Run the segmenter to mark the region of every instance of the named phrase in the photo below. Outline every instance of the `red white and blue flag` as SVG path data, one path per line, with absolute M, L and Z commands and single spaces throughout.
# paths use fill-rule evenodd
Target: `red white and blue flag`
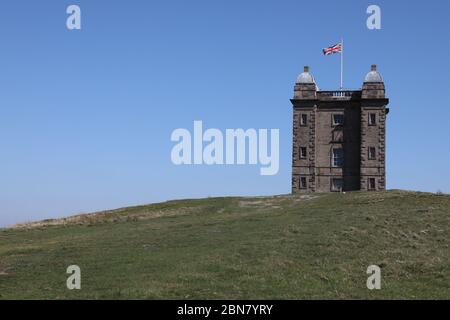
M 341 53 L 342 51 L 342 43 L 339 43 L 335 45 L 330 47 L 326 48 L 323 49 L 323 54 L 325 55 L 329 55 L 337 53 Z

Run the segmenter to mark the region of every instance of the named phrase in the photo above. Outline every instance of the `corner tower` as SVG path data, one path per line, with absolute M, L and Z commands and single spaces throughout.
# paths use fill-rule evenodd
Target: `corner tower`
M 294 97 L 291 101 L 293 106 L 293 133 L 292 188 L 293 193 L 304 192 L 332 192 L 366 190 L 384 190 L 386 186 L 385 167 L 386 116 L 389 111 L 386 107 L 390 101 L 386 100 L 384 83 L 374 64 L 371 71 L 366 75 L 362 90 L 348 90 L 320 91 L 308 67 L 304 67 L 304 72 L 298 76 L 294 89 Z
M 389 111 L 386 107 L 389 102 L 385 95 L 385 85 L 382 77 L 378 71 L 376 65 L 372 65 L 371 70 L 366 76 L 363 84 L 361 100 L 361 152 L 360 156 L 361 160 L 360 165 L 360 190 L 386 190 L 386 185 L 386 117 Z

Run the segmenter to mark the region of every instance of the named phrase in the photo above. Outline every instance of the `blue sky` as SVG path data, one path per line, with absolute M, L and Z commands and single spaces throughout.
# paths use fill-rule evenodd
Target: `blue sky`
M 292 113 L 291 99 L 295 80 L 305 65 L 309 65 L 321 89 L 337 89 L 339 85 L 339 55 L 323 57 L 320 50 L 345 38 L 345 87 L 359 88 L 371 64 L 377 63 L 386 83 L 391 112 L 388 119 L 387 160 L 388 188 L 428 191 L 450 191 L 449 105 L 450 67 L 448 34 L 450 9 L 449 1 L 237 1 L 224 0 L 130 1 L 28 1 L 3 1 L 0 12 L 0 226 L 26 221 L 172 199 L 226 195 L 268 195 L 290 193 Z M 259 166 L 174 166 L 170 159 L 172 131 L 177 128 L 192 128 L 194 120 L 202 120 L 206 128 L 280 128 L 280 170 L 277 176 L 259 176 Z M 82 12 L 82 30 L 70 31 L 66 28 L 66 8 L 72 4 L 80 5 Z M 380 5 L 382 12 L 382 30 L 372 31 L 366 28 L 366 9 L 371 4 Z

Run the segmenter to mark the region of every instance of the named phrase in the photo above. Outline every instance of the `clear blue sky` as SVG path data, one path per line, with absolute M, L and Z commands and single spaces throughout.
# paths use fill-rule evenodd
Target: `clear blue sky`
M 290 193 L 292 113 L 290 101 L 296 76 L 309 64 L 320 87 L 334 89 L 339 86 L 339 55 L 323 57 L 320 49 L 337 42 L 344 35 L 346 44 L 346 87 L 359 88 L 372 63 L 376 63 L 386 82 L 391 110 L 388 120 L 388 154 L 387 168 L 388 188 L 428 191 L 450 191 L 450 150 L 449 146 L 450 92 L 450 46 L 448 41 L 450 6 L 449 1 L 255 1 L 206 0 L 148 1 L 65 1 L 61 0 L 31 1 L 2 1 L 0 15 L 0 226 L 26 221 L 179 198 L 227 195 L 260 195 Z M 202 120 L 207 128 L 279 128 L 281 141 L 280 170 L 278 175 L 270 177 L 259 176 L 259 166 L 176 167 L 170 161 L 170 133 L 177 128 L 192 128 L 193 120 Z M 66 7 L 71 4 L 80 5 L 82 12 L 82 31 L 69 31 L 66 27 Z M 382 10 L 382 31 L 371 31 L 366 28 L 366 10 L 369 4 L 378 4 Z

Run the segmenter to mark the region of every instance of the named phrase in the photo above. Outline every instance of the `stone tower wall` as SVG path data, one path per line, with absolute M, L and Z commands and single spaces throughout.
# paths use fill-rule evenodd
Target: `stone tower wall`
M 385 167 L 386 151 L 386 117 L 389 110 L 386 107 L 389 102 L 385 97 L 385 88 L 383 82 L 368 81 L 364 83 L 362 90 L 342 91 L 318 91 L 316 83 L 304 83 L 296 84 L 294 91 L 294 97 L 291 101 L 294 107 L 293 116 L 292 184 L 293 193 L 304 192 L 325 192 L 336 191 L 333 187 L 333 182 L 343 182 L 343 191 L 368 190 L 384 190 L 386 186 L 386 171 Z M 332 159 L 333 149 L 344 149 L 344 163 L 342 167 L 333 166 Z M 333 123 L 333 115 L 344 115 L 344 125 L 340 126 Z M 305 68 L 305 72 L 300 79 L 314 79 L 308 75 L 309 68 Z M 370 78 L 377 77 L 376 66 L 372 66 Z M 369 123 L 370 115 L 375 115 L 376 123 Z M 307 117 L 306 123 L 302 123 L 302 115 Z M 301 157 L 301 148 L 306 148 L 303 155 Z

